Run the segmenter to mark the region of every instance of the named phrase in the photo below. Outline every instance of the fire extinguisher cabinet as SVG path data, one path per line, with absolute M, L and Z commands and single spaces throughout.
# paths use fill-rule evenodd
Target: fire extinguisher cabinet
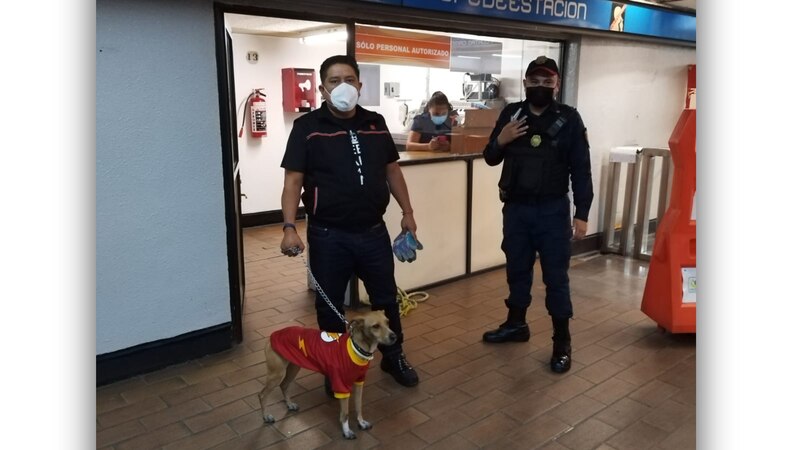
M 317 83 L 314 69 L 294 68 L 282 68 L 283 111 L 288 112 L 307 112 L 316 108 L 316 92 Z
M 696 263 L 696 223 L 695 202 L 696 180 L 696 111 L 692 109 L 685 109 L 679 119 L 669 140 L 669 144 L 674 164 L 674 175 L 669 205 L 657 230 L 641 306 L 641 310 L 662 328 L 673 333 L 696 333 L 696 290 L 697 286 Z

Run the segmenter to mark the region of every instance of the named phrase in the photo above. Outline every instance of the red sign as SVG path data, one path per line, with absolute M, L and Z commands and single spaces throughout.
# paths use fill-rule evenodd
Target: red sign
M 357 25 L 355 38 L 356 42 L 356 59 L 360 62 L 381 63 L 439 68 L 449 69 L 451 49 L 450 38 L 446 36 L 435 35 Z

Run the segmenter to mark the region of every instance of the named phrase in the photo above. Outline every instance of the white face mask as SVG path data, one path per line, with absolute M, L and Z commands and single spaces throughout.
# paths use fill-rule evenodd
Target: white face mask
M 338 111 L 347 112 L 355 108 L 359 95 L 358 90 L 350 84 L 342 82 L 332 91 L 328 92 L 333 105 Z

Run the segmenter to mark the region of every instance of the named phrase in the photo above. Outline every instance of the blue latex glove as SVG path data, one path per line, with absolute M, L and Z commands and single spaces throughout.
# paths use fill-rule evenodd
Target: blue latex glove
M 413 235 L 410 231 L 407 230 L 402 232 L 394 239 L 392 247 L 394 253 L 398 260 L 402 262 L 413 262 L 416 258 L 416 250 L 423 250 L 423 245 L 415 239 Z

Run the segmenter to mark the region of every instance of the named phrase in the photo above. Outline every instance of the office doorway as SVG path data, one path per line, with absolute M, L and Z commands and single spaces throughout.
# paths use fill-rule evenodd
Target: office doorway
M 279 242 L 273 243 L 276 233 L 244 233 L 243 228 L 278 226 L 283 220 L 280 203 L 284 171 L 280 166 L 287 139 L 294 121 L 303 114 L 317 108 L 323 102 L 317 88 L 319 81 L 318 68 L 328 56 L 347 53 L 347 24 L 276 15 L 266 12 L 262 15 L 231 13 L 218 5 L 216 9 L 217 49 L 222 125 L 224 168 L 233 340 L 240 343 L 248 331 L 245 315 L 262 307 L 265 301 L 264 295 L 274 294 L 275 272 L 285 270 L 278 249 Z M 305 283 L 304 271 L 290 269 L 286 276 L 289 283 Z M 264 245 L 274 245 L 274 255 L 265 249 Z

